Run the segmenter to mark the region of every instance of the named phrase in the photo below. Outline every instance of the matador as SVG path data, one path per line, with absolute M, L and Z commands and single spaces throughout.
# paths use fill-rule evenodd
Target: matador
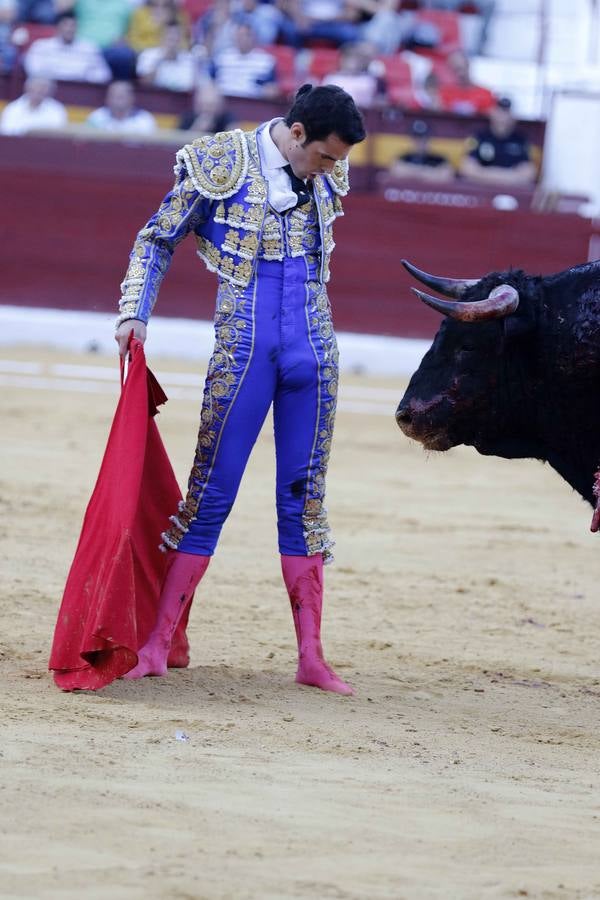
M 116 335 L 122 355 L 126 353 L 129 334 L 144 342 L 147 324 L 176 245 L 190 232 L 196 237 L 198 255 L 218 278 L 214 346 L 205 383 L 197 445 L 185 496 L 162 536 L 162 546 L 172 557 L 159 599 L 157 621 L 146 644 L 138 650 L 138 665 L 124 677 L 165 674 L 171 637 L 214 552 L 223 525 L 233 505 L 247 460 L 272 404 L 276 453 L 276 501 L 279 549 L 284 581 L 290 598 L 298 646 L 297 682 L 344 694 L 354 692 L 324 661 L 320 636 L 324 563 L 331 559 L 332 542 L 324 503 L 326 473 L 334 424 L 338 376 L 338 354 L 327 290 L 335 218 L 343 214 L 341 200 L 348 192 L 348 153 L 365 135 L 363 120 L 351 97 L 338 86 L 300 87 L 288 114 L 247 132 L 238 129 L 196 139 L 176 153 L 175 185 L 136 238 L 123 284 Z

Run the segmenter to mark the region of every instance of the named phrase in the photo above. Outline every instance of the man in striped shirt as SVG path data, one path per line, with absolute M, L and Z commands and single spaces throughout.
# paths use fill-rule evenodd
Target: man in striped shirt
M 278 92 L 275 69 L 275 60 L 273 56 L 256 45 L 256 39 L 252 27 L 246 24 L 239 24 L 235 34 L 235 46 L 221 51 L 213 60 L 213 75 L 222 93 L 226 96 L 252 97 L 252 98 L 277 96 Z

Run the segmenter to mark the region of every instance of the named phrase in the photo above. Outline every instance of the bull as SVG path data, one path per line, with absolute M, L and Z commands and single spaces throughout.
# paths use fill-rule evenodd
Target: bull
M 460 444 L 474 447 L 479 453 L 507 458 L 534 458 L 548 463 L 586 500 L 595 507 L 599 490 L 594 478 L 600 459 L 600 261 L 584 264 L 550 276 L 532 276 L 517 270 L 489 274 L 479 279 L 451 279 L 430 275 L 403 260 L 404 267 L 421 282 L 443 296 L 445 300 L 413 288 L 422 301 L 446 317 L 411 381 L 397 409 L 396 420 L 402 431 L 428 449 L 443 451 Z M 600 523 L 600 503 L 592 519 L 592 531 L 598 530 Z

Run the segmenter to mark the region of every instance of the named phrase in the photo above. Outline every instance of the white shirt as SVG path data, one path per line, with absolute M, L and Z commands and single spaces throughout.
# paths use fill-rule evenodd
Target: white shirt
M 31 107 L 28 97 L 24 95 L 5 106 L 0 119 L 0 133 L 7 135 L 21 135 L 33 130 L 44 129 L 59 129 L 67 125 L 67 113 L 65 107 L 59 102 L 51 98 L 47 98 L 36 107 Z
M 284 171 L 284 166 L 288 165 L 288 161 L 284 158 L 271 137 L 270 130 L 277 122 L 284 121 L 280 118 L 274 118 L 260 129 L 257 136 L 257 141 L 262 167 L 262 172 L 268 183 L 268 201 L 272 208 L 278 212 L 282 212 L 296 205 L 298 198 L 291 185 L 291 180 L 288 173 Z
M 149 134 L 156 130 L 156 121 L 152 115 L 148 111 L 140 109 L 134 110 L 126 119 L 118 119 L 113 117 L 107 107 L 102 107 L 92 112 L 86 121 L 87 124 L 98 129 L 117 133 L 132 134 Z
M 247 53 L 242 53 L 236 48 L 225 49 L 215 57 L 215 79 L 222 93 L 226 96 L 259 97 L 263 95 L 263 84 L 274 81 L 275 60 L 273 56 L 260 48 L 256 47 Z
M 151 47 L 142 51 L 138 58 L 136 69 L 138 76 L 145 76 L 154 73 L 152 83 L 158 87 L 176 91 L 190 91 L 194 88 L 195 74 L 194 58 L 191 53 L 184 51 L 179 52 L 176 59 L 163 59 L 164 50 L 160 47 Z
M 56 80 L 78 80 L 96 83 L 105 83 L 111 79 L 111 71 L 97 47 L 92 43 L 83 39 L 75 39 L 72 44 L 65 43 L 59 36 L 35 40 L 24 57 L 24 66 L 28 76 L 39 76 Z

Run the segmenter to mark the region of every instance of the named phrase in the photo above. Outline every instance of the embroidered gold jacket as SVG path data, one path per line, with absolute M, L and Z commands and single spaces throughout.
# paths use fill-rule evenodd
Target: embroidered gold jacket
M 219 277 L 237 286 L 246 287 L 253 277 L 268 209 L 266 180 L 262 174 L 255 132 L 245 132 L 238 129 L 200 138 L 177 151 L 174 188 L 165 197 L 158 210 L 137 235 L 121 290 L 118 323 L 132 317 L 147 322 L 154 306 L 162 279 L 168 268 L 176 245 L 191 231 L 195 233 L 199 254 L 209 270 L 217 273 Z M 340 198 L 349 191 L 347 161 L 339 161 L 331 174 L 314 178 L 314 198 L 317 209 L 321 242 L 320 281 L 329 281 L 329 259 L 334 246 L 332 228 L 335 218 L 343 214 Z

